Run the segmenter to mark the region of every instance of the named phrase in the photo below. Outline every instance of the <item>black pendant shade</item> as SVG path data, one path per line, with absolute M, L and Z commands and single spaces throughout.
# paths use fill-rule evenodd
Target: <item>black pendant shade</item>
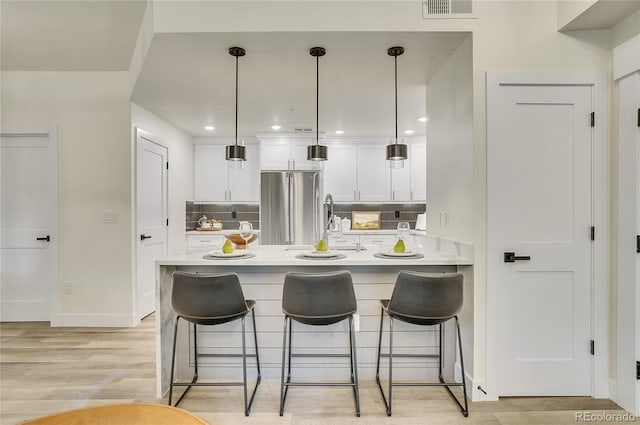
M 241 145 L 238 145 L 238 77 L 238 58 L 246 54 L 245 49 L 238 47 L 230 47 L 228 53 L 236 58 L 235 77 L 235 144 L 226 146 L 226 160 L 231 161 L 246 161 L 245 146 Z
M 319 144 L 319 72 L 319 57 L 326 55 L 326 50 L 321 47 L 314 47 L 309 50 L 310 55 L 316 57 L 316 144 L 307 146 L 307 160 L 314 161 L 326 161 L 328 157 L 327 154 L 327 146 Z
M 386 159 L 394 161 L 406 160 L 408 156 L 407 153 L 407 145 L 399 143 L 394 143 L 386 146 Z
M 395 143 L 387 145 L 386 154 L 386 159 L 392 161 L 403 161 L 408 158 L 407 151 L 408 153 L 407 145 L 402 143 L 398 143 L 398 133 L 397 90 L 397 56 L 404 54 L 404 48 L 400 46 L 389 47 L 387 54 L 394 57 L 394 68 L 395 72 L 394 76 L 395 86 Z M 402 162 L 400 162 L 401 167 Z

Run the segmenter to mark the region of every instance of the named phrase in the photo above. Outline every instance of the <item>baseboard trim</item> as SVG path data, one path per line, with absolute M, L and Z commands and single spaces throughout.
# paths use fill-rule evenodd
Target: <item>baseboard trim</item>
M 112 314 L 59 314 L 51 323 L 51 327 L 133 327 L 137 325 L 139 321 L 135 314 L 124 314 L 120 315 Z
M 5 322 L 43 321 L 50 321 L 49 308 L 49 303 L 45 300 L 2 300 L 0 303 L 0 321 Z
M 469 399 L 474 402 L 483 401 L 495 401 L 498 399 L 490 399 L 486 394 L 478 388 L 483 388 L 485 384 L 485 380 L 474 380 L 472 376 L 471 377 L 467 371 L 464 376 L 466 376 L 467 392 Z M 459 382 L 462 375 L 460 365 L 457 361 L 454 366 L 454 376 L 455 380 Z

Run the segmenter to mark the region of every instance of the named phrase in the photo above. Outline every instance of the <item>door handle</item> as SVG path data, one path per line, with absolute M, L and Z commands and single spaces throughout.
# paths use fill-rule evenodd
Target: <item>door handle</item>
M 152 236 L 148 236 L 144 234 L 141 234 L 140 236 L 140 240 L 142 241 L 146 239 L 152 238 Z
M 531 256 L 516 256 L 514 252 L 504 252 L 504 262 L 507 263 L 512 263 L 516 261 L 523 260 L 531 260 Z
M 47 237 L 37 237 L 36 240 L 39 241 L 45 241 L 50 242 L 50 235 L 45 236 Z

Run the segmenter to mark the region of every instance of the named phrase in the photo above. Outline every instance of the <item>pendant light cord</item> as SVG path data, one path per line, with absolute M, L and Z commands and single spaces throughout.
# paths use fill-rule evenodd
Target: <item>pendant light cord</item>
M 238 136 L 238 56 L 235 56 L 236 60 L 235 91 L 235 145 L 237 145 L 238 141 L 237 134 Z
M 394 67 L 395 73 L 394 77 L 395 81 L 395 142 L 397 145 L 398 141 L 398 118 L 397 91 L 398 91 L 397 86 L 397 56 L 394 56 Z
M 319 56 L 316 56 L 316 145 L 319 145 Z

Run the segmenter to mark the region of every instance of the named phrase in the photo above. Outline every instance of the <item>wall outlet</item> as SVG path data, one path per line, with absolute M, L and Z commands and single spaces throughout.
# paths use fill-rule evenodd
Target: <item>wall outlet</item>
M 70 281 L 65 281 L 63 287 L 63 291 L 65 295 L 71 295 L 73 292 L 73 283 Z
M 360 328 L 360 318 L 359 314 L 354 314 L 353 317 L 354 324 L 354 328 L 355 332 L 359 332 Z
M 440 226 L 444 228 L 445 228 L 449 226 L 449 215 L 448 211 L 440 211 Z
M 119 220 L 119 216 L 117 212 L 103 212 L 103 224 L 117 224 Z

